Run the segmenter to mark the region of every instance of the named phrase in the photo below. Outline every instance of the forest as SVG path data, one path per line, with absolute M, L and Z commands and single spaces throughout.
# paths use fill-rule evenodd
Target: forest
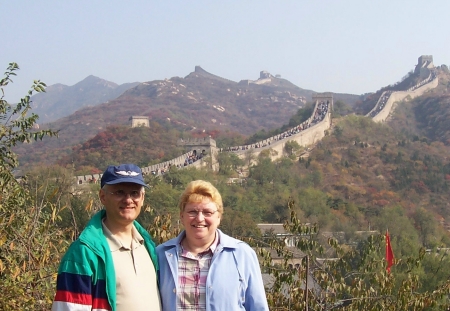
M 377 124 L 365 117 L 353 115 L 343 116 L 335 115 L 334 125 L 325 138 L 310 150 L 307 157 L 301 157 L 303 148 L 293 143 L 287 145 L 286 156 L 274 162 L 267 153 L 262 153 L 249 168 L 243 160 L 229 153 L 219 154 L 220 171 L 216 172 L 205 169 L 178 169 L 174 167 L 162 176 L 146 175 L 146 181 L 151 189 L 145 193 L 146 208 L 138 219 L 159 244 L 179 233 L 177 202 L 181 192 L 189 181 L 199 179 L 211 181 L 220 191 L 224 200 L 224 213 L 220 228 L 226 233 L 244 240 L 254 247 L 260 256 L 261 270 L 271 279 L 265 288 L 271 310 L 444 310 L 449 307 L 450 263 L 447 252 L 450 242 L 447 228 L 450 173 L 449 147 L 444 141 L 433 140 L 416 130 L 400 131 L 386 124 Z M 54 295 L 56 273 L 59 259 L 80 232 L 92 214 L 102 208 L 97 196 L 99 185 L 93 184 L 83 188 L 74 187 L 73 180 L 75 173 L 84 170 L 92 171 L 104 165 L 104 161 L 119 161 L 124 156 L 115 153 L 117 149 L 138 151 L 134 141 L 147 139 L 153 143 L 154 159 L 146 160 L 150 163 L 171 154 L 156 148 L 164 141 L 165 145 L 176 134 L 155 125 L 156 136 L 141 128 L 125 130 L 112 128 L 106 133 L 97 135 L 94 140 L 77 147 L 86 151 L 100 144 L 105 152 L 89 157 L 90 152 L 78 153 L 85 156 L 79 167 L 70 166 L 70 161 L 61 161 L 59 165 L 30 167 L 22 178 L 16 179 L 13 172 L 18 166 L 18 157 L 13 148 L 32 141 L 57 135 L 54 131 L 33 129 L 37 116 L 27 114 L 30 108 L 30 96 L 45 89 L 45 83 L 36 81 L 20 103 L 13 105 L 1 98 L 0 105 L 1 128 L 0 169 L 0 276 L 2 287 L 1 310 L 48 310 Z M 258 223 L 282 223 L 286 232 L 295 238 L 296 247 L 290 248 L 272 232 L 260 232 Z M 385 230 L 389 230 L 395 262 L 389 273 L 386 269 L 385 248 Z M 17 64 L 11 63 L 0 84 L 2 93 L 18 68 Z M 235 142 L 247 138 L 227 132 L 218 142 Z M 131 144 L 126 148 L 111 148 L 113 140 Z M 399 120 L 409 108 L 399 107 L 395 115 Z M 300 260 L 294 270 L 292 263 L 294 256 Z M 245 169 L 247 177 L 242 179 L 238 173 Z M 296 116 L 300 121 L 307 107 Z M 138 158 L 130 158 L 142 166 Z M 314 287 L 306 286 L 310 280 Z

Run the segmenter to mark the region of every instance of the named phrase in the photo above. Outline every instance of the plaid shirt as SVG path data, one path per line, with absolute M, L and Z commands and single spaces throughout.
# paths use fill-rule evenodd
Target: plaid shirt
M 178 268 L 179 288 L 180 290 L 177 296 L 177 310 L 202 311 L 206 310 L 206 282 L 213 254 L 218 244 L 218 233 L 216 237 L 212 245 L 206 250 L 196 256 L 184 249 L 180 243 L 179 263 Z

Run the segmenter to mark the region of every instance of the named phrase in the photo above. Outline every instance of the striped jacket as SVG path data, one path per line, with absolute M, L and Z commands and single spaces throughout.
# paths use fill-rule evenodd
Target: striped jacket
M 105 215 L 105 211 L 103 210 L 95 214 L 81 234 L 78 240 L 72 243 L 61 261 L 58 272 L 57 283 L 57 289 L 54 301 L 53 300 L 52 311 L 65 311 L 116 310 L 116 280 L 113 260 L 107 240 L 103 234 L 102 223 L 102 219 Z M 154 264 L 156 272 L 159 270 L 155 249 L 155 245 L 147 231 L 135 221 L 134 225 L 144 239 L 144 243 Z

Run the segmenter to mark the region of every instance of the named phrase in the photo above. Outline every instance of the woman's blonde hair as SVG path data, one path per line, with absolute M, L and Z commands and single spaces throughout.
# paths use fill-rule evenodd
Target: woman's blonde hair
M 187 185 L 180 198 L 178 205 L 180 212 L 184 211 L 186 204 L 194 202 L 200 202 L 204 200 L 202 199 L 208 198 L 217 205 L 218 212 L 222 215 L 223 213 L 223 204 L 221 196 L 218 190 L 209 182 L 202 180 L 196 180 L 191 182 Z

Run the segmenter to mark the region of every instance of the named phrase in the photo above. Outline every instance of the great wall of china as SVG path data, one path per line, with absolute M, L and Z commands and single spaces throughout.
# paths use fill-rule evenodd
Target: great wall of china
M 221 149 L 217 148 L 215 140 L 209 137 L 200 139 L 179 140 L 178 144 L 190 150 L 177 158 L 147 167 L 142 168 L 143 174 L 161 175 L 173 165 L 179 168 L 192 167 L 208 167 L 216 172 L 219 167 L 217 156 L 219 152 L 233 152 L 242 159 L 246 158 L 250 152 L 254 159 L 263 151 L 268 150 L 273 161 L 285 155 L 285 146 L 287 142 L 294 141 L 304 147 L 313 145 L 324 137 L 332 124 L 331 112 L 333 108 L 333 95 L 328 93 L 313 94 L 314 109 L 310 118 L 297 126 L 280 134 L 250 145 L 237 146 Z M 371 118 L 376 122 L 384 122 L 388 117 L 395 107 L 395 103 L 408 99 L 413 99 L 438 86 L 438 81 L 431 55 L 420 56 L 415 71 L 421 78 L 420 82 L 407 90 L 399 91 L 384 91 L 374 107 L 366 116 Z M 98 182 L 102 174 L 76 176 L 76 184 L 81 185 Z

